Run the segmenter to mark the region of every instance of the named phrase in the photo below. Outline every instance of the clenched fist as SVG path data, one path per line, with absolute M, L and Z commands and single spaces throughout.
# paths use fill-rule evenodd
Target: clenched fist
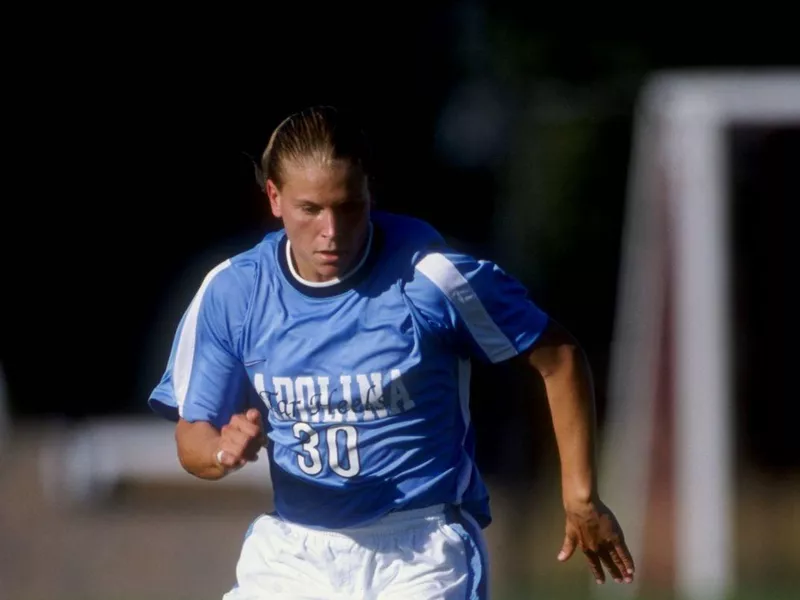
M 256 408 L 251 408 L 244 413 L 235 415 L 230 419 L 229 423 L 221 428 L 219 441 L 215 456 L 218 463 L 227 470 L 242 468 L 246 463 L 258 461 L 259 450 L 267 444 L 260 412 Z

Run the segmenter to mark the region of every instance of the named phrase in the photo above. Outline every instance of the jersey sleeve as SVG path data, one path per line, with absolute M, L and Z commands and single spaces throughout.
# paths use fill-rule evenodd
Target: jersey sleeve
M 247 373 L 242 363 L 239 342 L 253 287 L 252 269 L 233 264 L 229 260 L 220 264 L 208 273 L 182 317 L 177 328 L 164 374 L 149 396 L 148 404 L 155 413 L 175 422 L 179 417 L 189 421 L 208 421 L 219 427 L 227 423 L 232 415 L 245 409 L 253 392 Z
M 549 320 L 549 316 L 531 300 L 527 289 L 515 278 L 491 261 L 480 260 L 448 248 L 443 248 L 421 254 L 415 262 L 413 275 L 406 286 L 406 293 L 427 327 L 464 355 L 472 356 L 486 362 L 497 363 L 516 356 L 532 346 L 544 330 Z

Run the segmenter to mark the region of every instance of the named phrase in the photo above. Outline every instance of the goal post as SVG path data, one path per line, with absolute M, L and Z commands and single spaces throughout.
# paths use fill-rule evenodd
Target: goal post
M 620 515 L 640 572 L 646 577 L 658 566 L 647 561 L 658 553 L 645 545 L 647 527 L 651 527 L 654 474 L 667 479 L 672 512 L 663 518 L 673 524 L 666 540 L 671 583 L 679 598 L 721 599 L 735 586 L 734 483 L 734 450 L 735 422 L 733 410 L 732 344 L 733 340 L 730 225 L 732 215 L 727 130 L 733 125 L 800 123 L 800 71 L 766 71 L 672 72 L 656 74 L 642 89 L 635 116 L 609 378 L 607 418 L 603 432 L 600 477 L 603 496 Z M 653 452 L 667 448 L 668 460 L 658 463 Z M 668 473 L 653 473 L 658 464 L 667 465 Z M 639 585 L 621 593 L 637 596 Z

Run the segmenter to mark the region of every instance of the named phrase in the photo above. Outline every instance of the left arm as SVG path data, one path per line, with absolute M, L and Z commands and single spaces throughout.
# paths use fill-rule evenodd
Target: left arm
M 603 565 L 616 582 L 632 582 L 634 565 L 624 541 L 623 533 L 614 515 L 600 500 L 597 484 L 596 439 L 596 418 L 592 375 L 585 353 L 573 336 L 555 321 L 550 320 L 546 329 L 530 350 L 519 357 L 527 366 L 536 370 L 543 380 L 551 414 L 560 460 L 563 503 L 566 515 L 566 531 L 564 543 L 558 558 L 562 561 L 568 560 L 578 546 L 582 549 L 599 584 L 605 581 Z
M 596 418 L 591 374 L 585 354 L 575 339 L 562 327 L 551 320 L 547 328 L 532 349 L 521 357 L 528 366 L 536 370 L 544 382 L 559 452 L 562 483 L 562 497 L 565 507 L 597 501 L 597 474 L 595 450 Z
M 597 470 L 595 460 L 595 420 L 593 387 L 589 367 L 583 351 L 574 338 L 533 303 L 523 285 L 493 262 L 475 259 L 463 253 L 439 249 L 419 256 L 414 268 L 414 275 L 404 289 L 429 328 L 455 349 L 489 363 L 496 364 L 510 359 L 521 362 L 542 377 L 549 403 L 561 461 L 564 504 L 567 518 L 566 537 L 559 560 L 567 560 L 578 546 L 582 548 L 598 582 L 604 581 L 603 564 L 616 581 L 632 581 L 633 565 L 614 515 L 600 501 L 597 489 Z

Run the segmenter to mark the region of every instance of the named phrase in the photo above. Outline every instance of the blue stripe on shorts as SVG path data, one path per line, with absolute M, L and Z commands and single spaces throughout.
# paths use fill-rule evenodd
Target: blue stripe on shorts
M 489 581 L 488 558 L 485 547 L 482 541 L 482 533 L 475 520 L 462 511 L 459 507 L 449 507 L 446 511 L 447 522 L 462 539 L 466 549 L 469 573 L 466 600 L 488 600 Z

